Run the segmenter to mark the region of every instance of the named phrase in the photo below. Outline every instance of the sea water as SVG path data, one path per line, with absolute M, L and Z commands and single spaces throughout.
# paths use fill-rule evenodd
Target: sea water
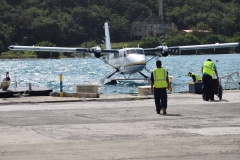
M 87 84 L 93 84 L 113 71 L 113 68 L 98 58 L 63 58 L 61 59 L 24 59 L 4 60 L 0 60 L 1 68 L 0 67 L 1 75 L 1 81 L 5 76 L 6 71 L 9 71 L 9 74 L 12 81 L 16 78 L 18 88 L 19 87 L 28 87 L 29 83 L 37 87 L 42 86 L 50 88 L 57 92 L 60 92 L 60 74 L 62 74 L 63 80 L 63 92 L 76 92 L 76 85 Z M 210 55 L 182 55 L 163 57 L 158 58 L 162 61 L 162 66 L 168 70 L 169 76 L 173 76 L 173 88 L 175 92 L 184 92 L 189 90 L 188 82 L 193 80 L 188 76 L 188 72 L 192 72 L 201 75 L 201 68 L 203 64 L 207 59 L 211 59 L 216 64 L 219 78 L 231 73 L 240 71 L 240 54 L 212 54 Z M 142 81 L 119 81 L 118 84 L 112 85 L 99 85 L 99 94 L 122 94 L 137 93 L 137 86 L 150 85 L 146 82 Z M 147 64 L 147 68 L 152 70 L 156 67 L 155 63 L 156 59 L 154 58 Z M 144 71 L 142 72 L 148 76 L 150 76 L 150 72 Z M 151 58 L 151 56 L 147 56 L 147 60 Z M 14 83 L 12 83 L 10 87 L 14 87 Z M 227 82 L 224 81 L 222 85 L 223 85 Z

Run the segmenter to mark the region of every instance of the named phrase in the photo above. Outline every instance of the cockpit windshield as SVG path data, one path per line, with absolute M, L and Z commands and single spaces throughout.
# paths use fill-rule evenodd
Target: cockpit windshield
M 127 54 L 144 54 L 143 50 L 141 49 L 129 49 L 128 51 L 127 49 Z

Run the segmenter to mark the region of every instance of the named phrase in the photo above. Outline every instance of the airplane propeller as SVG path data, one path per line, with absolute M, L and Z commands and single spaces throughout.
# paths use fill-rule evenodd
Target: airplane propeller
M 96 47 L 89 48 L 88 52 L 93 53 L 96 58 L 100 58 L 102 55 L 101 56 L 102 48 L 99 46 L 94 46 Z
M 102 46 L 105 42 L 105 38 L 103 38 L 100 45 L 94 46 L 96 47 L 89 48 L 89 52 L 95 53 L 94 54 L 94 56 L 97 58 L 99 58 L 104 55 L 101 54 L 102 50 Z
M 101 48 L 104 43 L 105 45 L 105 38 L 104 36 L 101 42 L 100 46 Z
M 161 50 L 161 55 L 165 57 L 169 55 L 169 53 L 172 53 L 177 54 L 179 52 L 179 48 L 177 47 L 168 47 L 165 42 L 164 36 L 162 36 L 164 35 L 160 36 L 161 42 L 162 40 L 162 45 L 157 47 L 156 48 L 160 50 Z
M 163 47 L 164 46 L 166 45 L 165 40 L 163 35 L 161 36 L 160 36 L 162 43 Z
M 160 38 L 162 42 L 162 44 L 161 45 L 156 47 L 156 49 L 159 51 L 155 53 L 159 56 L 164 56 L 164 57 L 168 56 L 169 49 L 168 48 L 166 45 L 165 40 L 163 35 L 161 36 L 160 37 Z

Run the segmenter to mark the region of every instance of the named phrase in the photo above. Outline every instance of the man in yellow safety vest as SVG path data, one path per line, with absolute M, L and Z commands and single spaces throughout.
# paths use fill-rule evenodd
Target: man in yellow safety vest
M 214 100 L 214 96 L 213 85 L 212 80 L 214 76 L 214 72 L 215 73 L 217 78 L 219 78 L 218 75 L 217 69 L 215 65 L 211 60 L 212 59 L 209 59 L 205 62 L 204 63 L 202 67 L 203 80 L 204 90 L 205 99 L 207 102 L 210 98 L 210 100 Z
M 201 77 L 198 75 L 194 73 L 189 72 L 188 75 L 188 76 L 192 78 L 193 82 L 202 82 L 202 77 Z
M 167 89 L 169 89 L 168 71 L 166 69 L 162 68 L 162 64 L 160 60 L 156 61 L 156 67 L 151 73 L 151 92 L 155 94 L 154 95 L 156 110 L 157 114 L 160 114 L 161 109 L 163 112 L 163 114 L 167 114 L 166 110 L 167 108 Z

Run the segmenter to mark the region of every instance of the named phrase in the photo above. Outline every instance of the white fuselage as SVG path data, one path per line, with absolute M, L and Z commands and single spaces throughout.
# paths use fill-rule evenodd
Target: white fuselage
M 106 59 L 110 65 L 115 66 L 113 67 L 118 68 L 120 73 L 127 74 L 133 74 L 141 71 L 145 68 L 146 64 L 146 58 L 144 52 L 145 51 L 141 48 L 125 48 L 119 50 L 119 53 L 114 54 L 109 54 Z
M 145 54 L 143 48 L 125 48 L 119 50 L 119 53 L 114 53 L 106 55 L 105 60 L 106 61 L 112 66 L 117 69 L 119 69 L 119 72 L 125 74 L 133 74 L 141 71 L 145 68 L 146 64 L 146 59 Z M 106 45 L 106 49 L 111 49 L 110 35 L 109 32 L 108 22 L 107 21 L 104 25 L 105 31 Z

